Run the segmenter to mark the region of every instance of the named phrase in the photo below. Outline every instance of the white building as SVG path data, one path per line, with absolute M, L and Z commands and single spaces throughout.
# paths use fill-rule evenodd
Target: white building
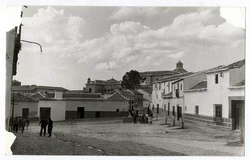
M 139 93 L 143 94 L 143 108 L 150 107 L 152 103 L 152 88 L 150 87 L 146 88 L 141 88 L 136 91 L 141 92 Z
M 207 79 L 184 91 L 185 120 L 198 122 L 213 125 L 217 125 L 233 129 L 241 129 L 242 125 L 244 122 L 244 96 L 245 74 L 245 60 L 241 60 L 232 64 L 216 69 L 206 72 Z
M 152 110 L 155 111 L 156 114 L 158 114 L 163 111 L 166 111 L 168 106 L 169 109 L 170 105 L 170 104 L 168 100 L 164 100 L 172 97 L 173 92 L 172 94 L 173 89 L 172 87 L 172 83 L 178 79 L 192 74 L 191 72 L 188 72 L 184 73 L 178 74 L 171 76 L 165 77 L 159 80 L 154 82 L 153 84 L 152 99 Z

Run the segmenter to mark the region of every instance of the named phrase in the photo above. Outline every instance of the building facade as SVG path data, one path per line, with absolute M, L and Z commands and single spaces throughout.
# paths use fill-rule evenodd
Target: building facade
M 143 81 L 142 80 L 142 85 L 153 85 L 151 84 L 155 81 L 157 81 L 163 78 L 164 77 L 173 75 L 187 72 L 183 67 L 183 63 L 180 61 L 176 63 L 176 68 L 174 70 L 158 71 L 152 71 L 140 72 L 140 76 L 142 77 Z
M 104 94 L 108 92 L 112 91 L 116 89 L 120 89 L 122 88 L 121 85 L 121 81 L 118 81 L 112 78 L 113 79 L 108 80 L 104 81 L 106 80 L 97 80 L 91 81 L 91 80 L 89 77 L 86 85 L 86 88 L 84 88 L 85 91 L 91 93 L 99 93 Z
M 175 89 L 174 86 L 175 88 L 175 84 L 173 87 L 173 82 L 183 77 L 193 74 L 194 73 L 188 72 L 185 73 L 183 73 L 165 77 L 157 81 L 153 82 L 152 101 L 152 107 L 151 109 L 157 114 L 161 113 L 163 111 L 170 110 L 167 108 L 170 108 L 172 106 L 170 100 L 171 102 L 171 100 L 176 93 L 172 91 L 177 89 L 177 85 Z M 179 89 L 183 87 L 181 85 Z
M 245 59 L 220 68 L 206 72 L 207 79 L 195 85 L 195 86 L 184 91 L 185 97 L 184 101 L 185 107 L 185 120 L 208 124 L 211 125 L 215 125 L 227 128 L 234 129 L 242 129 L 244 121 L 244 112 L 245 108 L 244 103 L 245 68 Z

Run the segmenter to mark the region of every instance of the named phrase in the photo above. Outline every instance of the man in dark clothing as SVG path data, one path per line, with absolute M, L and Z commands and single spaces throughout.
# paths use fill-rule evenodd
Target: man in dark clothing
M 44 130 L 44 137 L 46 134 L 46 127 L 48 123 L 46 119 L 44 118 L 40 121 L 39 125 L 41 126 L 40 132 L 40 136 L 42 136 L 42 130 Z
M 49 118 L 48 125 L 48 131 L 49 137 L 51 137 L 53 125 L 53 120 L 52 122 L 51 118 Z
M 13 122 L 14 130 L 17 134 L 18 128 L 18 118 L 16 117 Z
M 21 133 L 23 133 L 25 128 L 26 120 L 24 119 L 22 119 L 21 126 Z

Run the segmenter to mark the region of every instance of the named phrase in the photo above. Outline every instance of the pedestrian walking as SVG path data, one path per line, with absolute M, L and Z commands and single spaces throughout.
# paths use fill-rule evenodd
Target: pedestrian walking
M 21 133 L 23 133 L 25 128 L 26 122 L 26 121 L 23 117 L 21 124 Z
M 18 118 L 16 117 L 13 122 L 14 130 L 17 134 L 18 128 Z
M 18 117 L 18 130 L 21 130 L 22 120 L 22 118 L 20 117 Z
M 48 123 L 48 131 L 49 137 L 51 137 L 53 125 L 53 120 L 52 122 L 51 118 L 49 118 Z
M 30 122 L 29 118 L 27 118 L 26 121 L 26 129 L 28 129 Z
M 134 124 L 136 124 L 136 114 L 137 113 L 133 112 L 133 116 Z
M 42 136 L 42 133 L 44 129 L 44 137 L 46 134 L 46 128 L 48 123 L 46 119 L 45 120 L 45 116 L 40 122 L 39 124 L 41 127 L 40 132 L 40 136 Z

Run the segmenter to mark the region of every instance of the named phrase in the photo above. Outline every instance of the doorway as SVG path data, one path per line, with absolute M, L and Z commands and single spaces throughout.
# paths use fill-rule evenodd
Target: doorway
M 180 118 L 182 118 L 182 107 L 178 106 L 177 107 L 177 120 L 179 121 Z
M 51 118 L 51 108 L 43 107 L 41 107 L 40 110 L 40 119 L 46 118 L 45 119 Z
M 84 107 L 77 107 L 77 118 L 79 119 L 83 119 L 84 117 L 85 111 Z
M 22 111 L 22 116 L 24 119 L 28 119 L 29 117 L 29 108 L 23 108 Z
M 96 116 L 94 117 L 99 118 L 100 118 L 100 112 L 98 111 L 96 111 Z
M 234 122 L 232 128 L 234 130 L 242 130 L 244 126 L 243 124 L 245 123 L 243 123 L 244 119 L 244 110 L 245 106 L 244 105 L 244 101 L 242 100 L 232 100 L 232 117 L 234 120 Z

